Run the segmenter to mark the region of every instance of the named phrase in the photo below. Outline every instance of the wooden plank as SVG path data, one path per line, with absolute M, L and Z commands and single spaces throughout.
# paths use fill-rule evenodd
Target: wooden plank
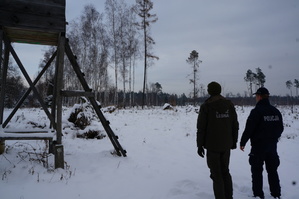
M 66 32 L 65 4 L 65 0 L 0 0 L 0 24 L 4 29 L 11 42 L 27 43 L 31 44 L 52 45 L 57 45 L 60 32 Z
M 23 2 L 27 2 L 38 3 L 42 4 L 57 5 L 65 6 L 65 0 L 1 0 L 0 2 L 0 6 L 4 6 L 5 5 Z
M 7 35 L 11 42 L 24 43 L 33 44 L 46 45 L 57 46 L 59 35 L 59 33 L 53 33 L 41 31 L 31 30 L 22 29 L 18 28 L 5 28 L 5 31 Z
M 51 133 L 51 130 L 49 129 L 3 129 L 3 132 L 6 133 L 16 133 L 20 134 L 25 133 L 34 133 L 32 134 L 39 133 Z
M 39 1 L 35 2 L 31 0 L 30 1 L 18 0 L 11 0 L 7 3 L 3 3 L 2 6 L 0 3 L 0 10 L 4 11 L 8 11 L 14 13 L 23 13 L 32 14 L 38 16 L 59 17 L 65 18 L 65 5 L 63 5 L 64 1 L 61 2 L 61 4 L 50 2 L 52 1 L 44 1 L 46 2 Z
M 66 28 L 66 24 L 65 17 L 55 17 L 51 16 L 37 15 L 25 13 L 14 13 L 10 11 L 2 10 L 0 10 L 0 25 L 4 26 L 5 27 L 16 27 L 16 28 L 36 30 L 54 32 L 58 33 L 59 32 L 65 32 Z
M 33 133 L 35 134 L 29 133 L 21 133 L 23 134 L 17 133 L 2 133 L 4 132 L 0 133 L 0 140 L 52 140 L 54 138 L 55 134 L 53 133 Z

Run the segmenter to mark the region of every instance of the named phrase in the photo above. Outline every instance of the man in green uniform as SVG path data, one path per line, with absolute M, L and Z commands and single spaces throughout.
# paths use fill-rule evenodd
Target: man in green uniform
M 199 156 L 204 157 L 205 154 L 204 147 L 207 151 L 207 164 L 210 170 L 210 176 L 213 181 L 213 186 L 214 194 L 216 199 L 233 199 L 233 194 L 232 179 L 229 170 L 230 150 L 235 149 L 237 144 L 239 124 L 238 125 L 237 115 L 233 103 L 220 95 L 221 91 L 221 86 L 216 82 L 211 82 L 208 86 L 208 92 L 211 96 L 201 105 L 197 123 L 197 144 Z

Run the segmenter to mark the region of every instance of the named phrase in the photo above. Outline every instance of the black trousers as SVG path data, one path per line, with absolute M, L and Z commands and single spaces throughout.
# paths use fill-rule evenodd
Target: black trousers
M 281 196 L 281 190 L 279 176 L 277 170 L 277 169 L 280 164 L 279 155 L 278 157 L 277 150 L 276 151 L 277 146 L 273 144 L 274 145 L 264 146 L 253 146 L 249 155 L 249 162 L 251 166 L 252 180 L 252 188 L 254 196 L 257 196 L 264 197 L 263 186 L 263 166 L 265 162 L 265 165 L 268 176 L 268 181 L 270 189 L 270 192 L 273 197 L 277 197 Z
M 232 179 L 229 171 L 230 151 L 230 150 L 225 151 L 221 152 L 215 152 L 208 150 L 207 151 L 207 163 L 210 170 L 210 176 L 213 181 L 213 187 L 215 198 L 216 199 L 231 199 L 233 198 L 233 194 Z

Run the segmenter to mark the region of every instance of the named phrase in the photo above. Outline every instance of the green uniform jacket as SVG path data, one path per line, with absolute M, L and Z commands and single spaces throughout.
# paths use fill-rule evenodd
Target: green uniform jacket
M 197 124 L 197 147 L 203 147 L 209 150 L 217 152 L 221 152 L 230 149 L 236 148 L 238 136 L 239 122 L 238 124 L 237 115 L 233 103 L 229 100 L 220 95 L 216 95 L 209 98 L 201 105 L 200 110 L 198 117 Z

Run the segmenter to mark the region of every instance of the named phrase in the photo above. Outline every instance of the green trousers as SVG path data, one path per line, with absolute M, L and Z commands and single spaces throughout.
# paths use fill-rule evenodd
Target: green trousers
M 225 151 L 221 152 L 215 152 L 208 150 L 207 151 L 207 163 L 210 170 L 210 176 L 213 181 L 213 187 L 215 198 L 216 199 L 233 199 L 233 194 L 232 179 L 229 170 L 230 150 Z

